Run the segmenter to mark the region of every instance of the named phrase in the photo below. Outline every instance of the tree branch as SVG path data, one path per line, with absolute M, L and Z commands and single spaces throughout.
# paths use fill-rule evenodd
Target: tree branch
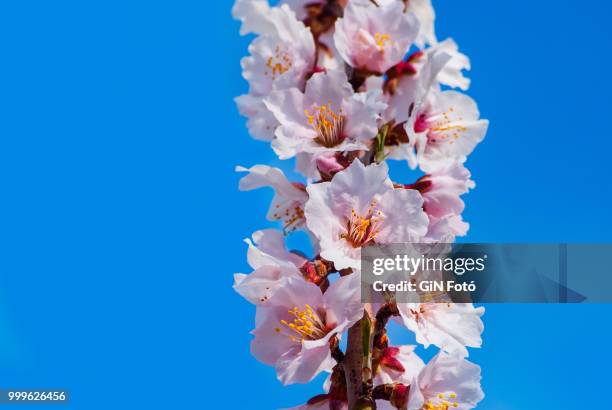
M 350 410 L 360 410 L 375 409 L 375 404 L 371 397 L 372 383 L 371 357 L 372 335 L 372 322 L 368 313 L 365 310 L 363 318 L 349 329 L 346 354 L 343 362 L 346 380 L 348 406 Z

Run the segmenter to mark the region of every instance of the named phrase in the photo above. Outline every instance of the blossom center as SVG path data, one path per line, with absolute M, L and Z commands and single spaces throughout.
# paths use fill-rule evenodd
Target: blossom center
M 304 222 L 305 216 L 301 201 L 294 201 L 287 204 L 276 204 L 273 216 L 274 219 L 283 221 L 283 229 L 285 233 L 292 232 L 301 227 Z
M 447 410 L 457 408 L 459 404 L 456 399 L 458 394 L 452 392 L 445 394 L 440 392 L 435 398 L 431 399 L 423 406 L 422 410 Z
M 376 204 L 373 200 L 365 215 L 361 215 L 356 212 L 355 209 L 351 209 L 351 213 L 347 221 L 347 229 L 346 233 L 341 234 L 341 238 L 345 239 L 355 248 L 363 246 L 373 241 L 380 230 L 380 225 L 384 219 L 381 211 L 376 210 Z
M 452 144 L 460 137 L 462 133 L 467 131 L 466 127 L 460 124 L 457 124 L 456 121 L 463 121 L 462 116 L 455 119 L 451 119 L 451 116 L 454 110 L 451 106 L 448 110 L 439 114 L 423 119 L 423 121 L 427 123 L 422 123 L 421 128 L 429 129 L 428 138 L 430 142 L 436 143 L 436 142 Z M 418 119 L 415 125 L 415 132 L 418 123 Z
M 383 52 L 387 43 L 391 41 L 391 38 L 389 34 L 387 34 L 376 32 L 374 36 L 374 39 L 376 44 L 379 51 Z
M 309 124 L 313 127 L 317 134 L 315 142 L 325 147 L 330 148 L 337 146 L 344 140 L 343 131 L 345 119 L 341 108 L 336 112 L 332 107 L 331 102 L 320 106 L 315 105 L 312 112 L 307 109 L 303 110 L 306 116 Z
M 290 69 L 292 65 L 292 61 L 291 57 L 289 53 L 279 46 L 276 46 L 275 50 L 273 55 L 268 58 L 266 62 L 267 70 L 265 71 L 265 75 L 270 76 L 274 80 L 278 77 L 283 74 Z
M 283 320 L 280 321 L 283 327 L 276 327 L 275 330 L 278 333 L 283 333 L 289 337 L 293 341 L 300 342 L 304 340 L 317 340 L 323 338 L 329 331 L 324 321 L 318 313 L 310 305 L 306 304 L 303 310 L 295 307 L 287 312 L 294 318 L 290 322 Z

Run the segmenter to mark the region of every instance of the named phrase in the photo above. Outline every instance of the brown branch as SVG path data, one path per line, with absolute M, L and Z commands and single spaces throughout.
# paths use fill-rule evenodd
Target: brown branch
M 346 380 L 348 406 L 350 410 L 360 410 L 375 409 L 375 403 L 371 396 L 372 388 L 371 352 L 372 340 L 372 322 L 368 313 L 364 311 L 363 318 L 350 328 L 348 332 L 348 339 L 346 353 L 343 363 Z

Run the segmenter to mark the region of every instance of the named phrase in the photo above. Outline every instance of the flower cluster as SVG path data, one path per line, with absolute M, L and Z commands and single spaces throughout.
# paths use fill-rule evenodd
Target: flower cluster
M 243 174 L 239 189 L 248 190 L 269 186 L 275 193 L 266 218 L 281 223 L 282 230 L 269 229 L 256 232 L 247 241 L 250 274 L 235 274 L 234 289 L 257 308 L 251 351 L 258 360 L 274 367 L 282 384 L 306 383 L 322 372 L 330 373 L 323 392 L 295 409 L 473 409 L 483 397 L 480 382 L 480 368 L 466 360 L 469 348 L 481 347 L 483 308 L 467 304 L 439 303 L 408 303 L 362 304 L 360 296 L 360 256 L 362 247 L 374 244 L 401 243 L 450 243 L 467 232 L 469 226 L 461 216 L 465 204 L 460 197 L 475 186 L 464 164 L 467 157 L 484 137 L 489 123 L 481 118 L 475 102 L 463 92 L 470 86 L 463 70 L 470 70 L 470 62 L 451 38 L 438 42 L 434 27 L 435 14 L 430 0 L 284 0 L 273 6 L 266 0 L 237 0 L 231 12 L 241 23 L 241 33 L 256 35 L 240 65 L 250 91 L 235 100 L 253 138 L 268 142 L 281 160 L 294 159 L 296 170 L 304 176 L 300 182 L 291 182 L 280 169 L 264 165 L 235 168 Z M 427 365 L 414 353 L 415 346 L 393 346 L 385 329 L 392 318 L 415 334 L 418 344 L 436 346 L 440 351 Z M 285 237 L 296 230 L 304 230 L 312 240 L 315 253 L 311 258 L 286 248 Z M 424 175 L 415 181 L 393 181 L 388 172 L 387 160 L 400 160 Z M 346 348 L 343 352 L 338 341 L 347 336 Z

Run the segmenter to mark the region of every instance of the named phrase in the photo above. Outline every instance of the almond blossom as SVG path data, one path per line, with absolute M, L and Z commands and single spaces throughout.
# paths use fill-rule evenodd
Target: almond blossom
M 347 169 L 336 174 L 331 181 L 308 185 L 309 200 L 306 202 L 305 211 L 307 226 L 320 242 L 322 257 L 333 262 L 337 269 L 353 268 L 360 269 L 360 248 L 369 244 L 416 242 L 426 234 L 428 219 L 422 208 L 423 200 L 418 191 L 407 189 L 394 189 L 393 184 L 389 178 L 386 164 L 364 166 L 360 161 L 355 160 Z
M 244 78 L 249 81 L 250 93 L 257 95 L 268 95 L 274 88 L 303 87 L 307 74 L 312 71 L 314 62 L 315 48 L 312 35 L 307 27 L 295 17 L 294 13 L 286 6 L 281 6 L 273 23 L 274 30 L 255 39 L 249 47 L 250 56 L 244 57 L 241 62 Z
M 435 45 L 437 42 L 435 31 L 435 12 L 432 6 L 431 0 L 406 0 L 403 2 L 407 3 L 406 11 L 414 14 L 420 23 L 420 28 L 418 36 L 415 40 L 415 44 L 420 48 L 424 48 L 425 44 Z
M 426 237 L 427 241 L 452 243 L 456 236 L 464 236 L 470 226 L 463 221 L 461 215 L 465 206 L 461 196 L 475 187 L 475 183 L 470 179 L 470 173 L 462 163 L 458 162 L 446 163 L 436 170 L 422 177 L 413 184 L 407 185 L 406 187 L 418 190 L 424 198 L 424 209 L 429 219 L 429 229 Z
M 297 88 L 275 91 L 265 101 L 266 106 L 274 115 L 280 124 L 275 134 L 276 138 L 271 145 L 282 160 L 290 158 L 299 153 L 322 154 L 328 152 L 367 149 L 365 142 L 375 137 L 378 131 L 377 120 L 385 106 L 380 99 L 381 90 L 363 93 L 355 93 L 350 85 L 344 72 L 336 71 L 314 74 L 308 82 L 304 94 Z
M 446 161 L 457 161 L 464 162 L 467 156 L 472 152 L 476 145 L 484 139 L 488 126 L 488 121 L 481 119 L 479 111 L 474 101 L 468 96 L 452 90 L 444 91 L 435 88 L 416 104 L 405 127 L 411 146 L 415 148 L 417 162 L 426 169 L 431 169 L 439 166 Z
M 303 226 L 305 222 L 304 213 L 304 206 L 308 196 L 306 189 L 304 184 L 297 182 L 290 182 L 285 176 L 282 170 L 264 165 L 257 165 L 248 169 L 243 167 L 236 167 L 236 171 L 241 172 L 248 172 L 249 174 L 241 179 L 239 183 L 239 189 L 247 191 L 263 187 L 272 187 L 275 193 L 268 211 L 267 219 L 271 221 L 281 220 L 285 231 L 292 231 Z
M 425 56 L 425 60 L 436 54 L 443 53 L 447 54 L 450 58 L 436 77 L 437 82 L 447 86 L 460 89 L 464 91 L 468 89 L 471 81 L 463 75 L 463 70 L 470 70 L 471 66 L 469 58 L 464 54 L 460 52 L 457 44 L 452 38 L 448 38 L 443 41 L 436 44 L 429 48 L 424 50 Z
M 243 174 L 239 184 L 241 191 L 270 186 L 274 192 L 266 219 L 282 222 L 282 230 L 266 229 L 255 232 L 248 243 L 247 260 L 252 273 L 234 275 L 234 289 L 256 308 L 251 352 L 258 360 L 273 367 L 282 384 L 307 383 L 323 371 L 331 373 L 321 392 L 294 409 L 355 410 L 359 408 L 429 410 L 472 409 L 482 398 L 479 367 L 466 361 L 469 348 L 481 347 L 483 308 L 468 304 L 446 303 L 446 299 L 417 294 L 405 299 L 389 293 L 381 303 L 362 303 L 363 295 L 360 260 L 362 249 L 375 245 L 411 243 L 415 254 L 445 252 L 457 236 L 465 235 L 469 227 L 462 217 L 465 204 L 461 196 L 475 187 L 464 161 L 486 134 L 488 122 L 482 119 L 473 99 L 447 87 L 467 90 L 471 81 L 463 75 L 471 63 L 451 38 L 438 42 L 435 32 L 435 13 L 430 0 L 278 0 L 237 0 L 231 12 L 241 23 L 240 33 L 256 35 L 241 63 L 243 76 L 249 83 L 249 91 L 235 100 L 246 119 L 251 136 L 268 142 L 280 160 L 293 159 L 301 182 L 291 182 L 281 169 L 264 165 L 235 168 Z M 435 346 L 441 350 L 426 366 L 413 345 L 390 345 L 386 326 L 392 318 L 404 325 L 422 347 Z M 411 168 L 418 168 L 425 174 L 415 181 L 406 181 L 402 175 L 390 177 L 386 159 L 406 160 Z M 312 257 L 286 248 L 286 236 L 298 229 L 307 232 Z
M 426 44 L 435 45 L 437 42 L 435 31 L 435 12 L 432 6 L 431 0 L 377 0 L 378 5 L 384 5 L 395 2 L 403 3 L 405 13 L 410 13 L 414 14 L 420 24 L 420 29 L 415 41 L 415 45 L 422 49 Z
M 283 234 L 279 231 L 272 229 L 256 231 L 252 236 L 255 243 L 248 239 L 244 240 L 249 245 L 247 256 L 249 264 L 255 271 L 248 275 L 238 273 L 234 275 L 234 290 L 250 302 L 257 305 L 266 303 L 278 287 L 288 278 L 304 279 L 299 269 L 307 260 L 303 257 L 286 250 Z
M 253 0 L 239 0 L 233 8 L 234 15 L 243 21 L 243 32 L 255 31 L 260 35 L 249 46 L 250 55 L 242 59 L 243 76 L 249 83 L 249 93 L 237 98 L 236 102 L 241 113 L 249 119 L 247 125 L 254 139 L 271 140 L 277 123 L 273 116 L 268 112 L 262 100 L 274 90 L 294 87 L 303 88 L 307 76 L 314 68 L 316 51 L 313 37 L 309 29 L 297 19 L 294 12 L 286 5 L 270 8 L 267 1 Z
M 468 355 L 467 347 L 480 347 L 482 343 L 481 336 L 484 327 L 480 317 L 484 312 L 484 307 L 476 307 L 468 303 L 398 303 L 397 307 L 401 316 L 401 322 L 410 330 L 415 333 L 416 341 L 426 347 L 432 344 L 437 346 L 446 352 L 459 354 L 464 357 Z
M 451 409 L 466 410 L 474 408 L 484 397 L 480 384 L 480 367 L 458 356 L 440 352 L 424 367 L 410 385 L 406 409 L 411 410 L 447 410 Z
M 317 66 L 319 69 L 338 70 L 343 70 L 342 62 L 338 55 L 333 38 L 335 22 L 343 13 L 344 6 L 348 0 L 283 0 L 281 4 L 286 4 L 295 12 L 298 19 L 304 22 L 305 25 L 310 28 L 313 34 L 317 48 Z
M 404 4 L 399 1 L 391 1 L 383 2 L 378 6 L 369 1 L 350 1 L 344 11 L 344 16 L 336 22 L 334 40 L 337 50 L 345 62 L 356 69 L 381 74 L 402 60 L 419 32 L 419 22 L 413 13 L 404 13 Z
M 278 123 L 272 113 L 268 111 L 263 102 L 263 97 L 249 94 L 245 94 L 234 98 L 240 114 L 247 118 L 247 127 L 251 136 L 255 139 L 265 141 L 270 141 L 273 139 L 274 131 L 278 125 Z
M 323 294 L 319 287 L 307 281 L 290 278 L 285 281 L 283 286 L 278 288 L 266 305 L 257 307 L 256 318 L 256 328 L 252 333 L 255 337 L 251 344 L 251 352 L 258 359 L 264 363 L 275 366 L 278 378 L 284 384 L 309 381 L 322 371 L 330 371 L 334 363 L 330 353 L 329 342 L 332 337 L 339 336 L 363 316 L 363 306 L 360 301 L 359 290 L 359 275 L 353 274 L 337 279 Z
M 232 15 L 236 20 L 240 20 L 242 24 L 240 30 L 240 34 L 244 35 L 252 33 L 261 34 L 266 34 L 274 30 L 274 26 L 273 22 L 274 18 L 271 14 L 278 12 L 278 9 L 272 8 L 270 6 L 268 0 L 236 0 L 236 1 L 232 9 Z
M 437 79 L 439 74 L 450 61 L 452 57 L 449 53 L 443 52 L 432 53 L 423 58 L 417 55 L 416 60 L 419 64 L 414 67 L 416 73 L 408 75 L 401 75 L 397 78 L 393 79 L 392 93 L 385 93 L 387 105 L 387 109 L 383 115 L 384 120 L 387 122 L 391 121 L 395 124 L 401 124 L 407 122 L 417 106 L 427 99 L 428 94 L 437 86 Z M 411 60 L 411 65 L 416 61 Z

